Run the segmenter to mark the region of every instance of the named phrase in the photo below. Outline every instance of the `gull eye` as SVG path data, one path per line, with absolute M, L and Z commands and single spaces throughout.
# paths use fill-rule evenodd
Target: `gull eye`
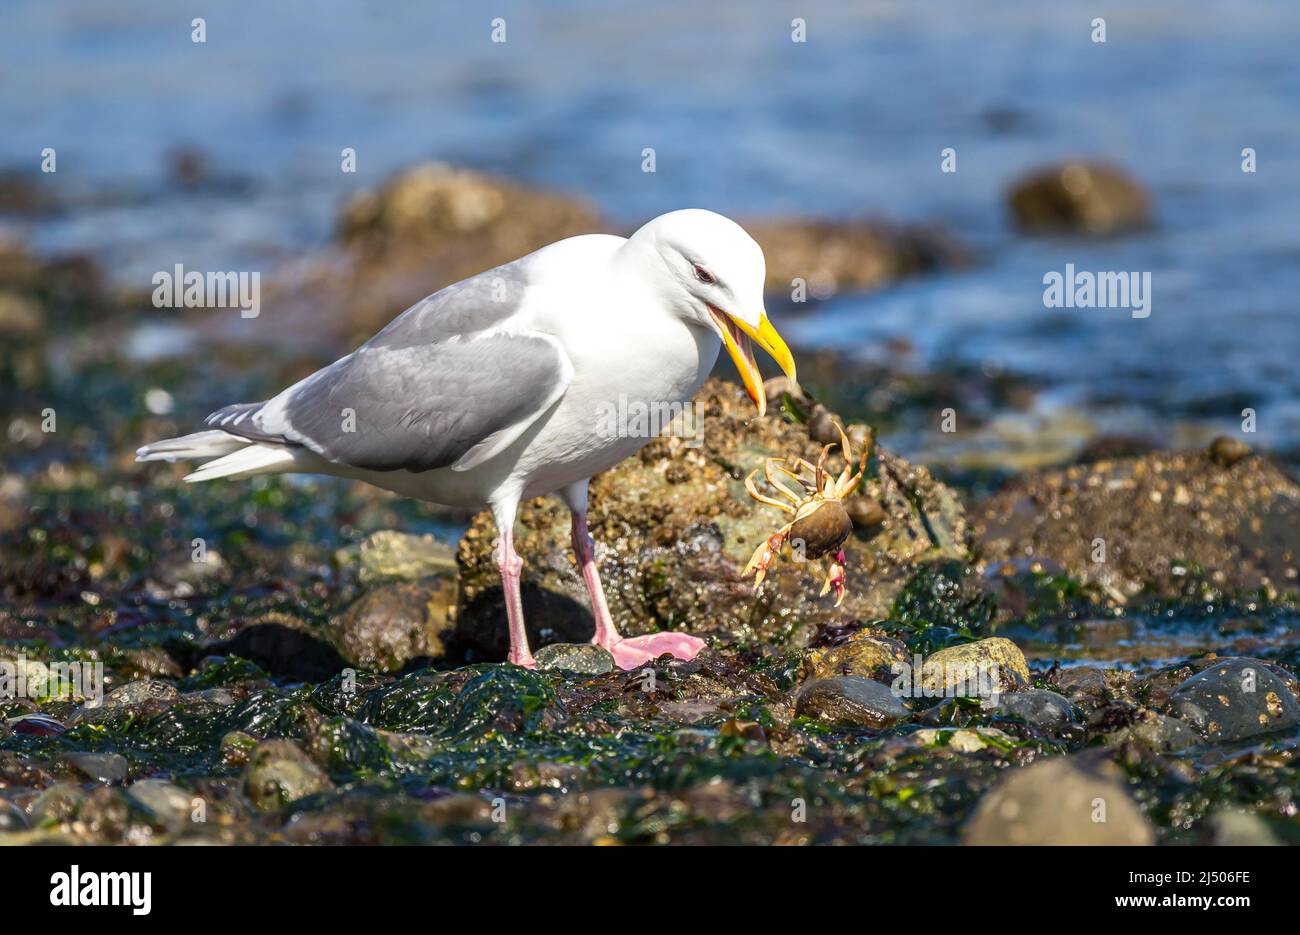
M 713 284 L 717 281 L 709 271 L 699 264 L 694 264 L 694 272 L 697 279 L 704 284 Z

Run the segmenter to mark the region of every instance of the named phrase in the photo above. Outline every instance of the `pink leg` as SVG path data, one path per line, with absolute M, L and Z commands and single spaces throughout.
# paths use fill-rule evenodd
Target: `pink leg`
M 572 541 L 576 557 L 581 568 L 590 599 L 596 627 L 592 643 L 609 649 L 622 639 L 616 629 L 609 611 L 595 558 L 593 541 L 590 536 L 587 525 L 586 510 L 572 512 Z
M 590 596 L 596 628 L 592 642 L 610 651 L 619 667 L 625 670 L 634 669 L 667 653 L 682 659 L 693 659 L 705 645 L 703 640 L 690 634 L 674 632 L 663 632 L 628 638 L 621 637 L 613 623 L 604 594 L 594 553 L 594 546 L 587 527 L 586 494 L 584 483 L 578 508 L 571 499 L 573 546 Z
M 536 669 L 536 663 L 529 648 L 523 613 L 520 585 L 522 561 L 514 550 L 512 530 L 509 525 L 499 529 L 498 564 L 502 578 L 508 620 L 510 643 L 508 662 L 527 668 Z

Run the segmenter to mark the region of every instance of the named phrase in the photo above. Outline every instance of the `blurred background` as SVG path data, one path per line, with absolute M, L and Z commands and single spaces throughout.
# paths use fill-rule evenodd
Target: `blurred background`
M 771 304 L 818 390 L 852 415 L 870 418 L 897 449 L 951 471 L 993 472 L 1067 460 L 1096 438 L 1122 439 L 1122 447 L 1197 444 L 1256 410 L 1258 445 L 1294 457 L 1300 443 L 1295 298 L 1300 281 L 1300 145 L 1295 128 L 1300 17 L 1293 3 L 1151 2 L 1103 7 L 1075 2 L 668 3 L 629 9 L 602 3 L 497 4 L 507 41 L 493 43 L 491 17 L 476 5 L 225 1 L 205 11 L 206 43 L 192 42 L 191 12 L 172 3 L 9 0 L 0 44 L 0 231 L 33 262 L 78 259 L 68 308 L 23 311 L 12 259 L 4 327 L 12 339 L 36 331 L 45 343 L 41 365 L 9 362 L 4 400 L 9 457 L 39 455 L 32 407 L 84 399 L 85 376 L 106 359 L 134 373 L 113 413 L 147 415 L 148 368 L 222 349 L 241 363 L 218 381 L 207 361 L 154 400 L 184 428 L 242 392 L 258 397 L 337 354 L 415 299 L 443 284 L 580 229 L 630 230 L 655 213 L 701 205 L 753 223 L 773 267 Z M 188 269 L 260 271 L 264 289 L 261 317 L 251 322 L 226 309 L 154 310 L 151 275 L 180 263 Z M 1042 276 L 1071 262 L 1080 270 L 1150 271 L 1153 314 L 1137 321 L 1120 309 L 1045 309 Z M 1034 230 L 1035 197 L 1056 212 L 1050 172 L 1073 160 L 1115 172 L 1044 230 Z M 384 184 L 428 161 L 491 173 L 492 183 L 436 167 L 405 191 Z M 1018 225 L 1009 193 L 1040 170 L 1047 176 Z M 789 303 L 790 278 L 810 280 L 809 302 Z M 957 411 L 957 433 L 936 433 L 942 409 Z M 44 149 L 57 152 L 57 173 L 39 172 Z M 1257 152 L 1257 172 L 1241 171 L 1245 147 Z M 356 150 L 355 173 L 339 169 L 346 147 Z M 807 42 L 791 41 L 795 16 L 805 21 Z M 954 150 L 956 172 L 940 171 L 946 148 Z M 1106 42 L 1095 42 L 1094 18 L 1104 17 Z M 643 172 L 645 149 L 654 149 L 655 172 Z M 529 201 L 535 187 L 558 200 Z

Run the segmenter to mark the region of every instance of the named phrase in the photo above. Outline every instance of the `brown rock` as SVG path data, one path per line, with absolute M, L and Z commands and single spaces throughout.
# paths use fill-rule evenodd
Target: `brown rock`
M 1207 584 L 1227 594 L 1263 591 L 1269 598 L 1300 591 L 1300 486 L 1265 458 L 1248 458 L 1227 471 L 1200 452 L 1155 454 L 1136 459 L 1101 462 L 1027 474 L 1010 482 L 1001 492 L 974 507 L 972 518 L 977 551 L 985 565 L 1013 560 L 1058 563 L 1079 579 L 1094 583 L 1119 604 L 1141 593 L 1162 597 L 1181 597 L 1197 573 Z M 1097 539 L 1105 540 L 1105 562 L 1093 562 Z
M 1071 233 L 1097 236 L 1108 235 L 1147 226 L 1150 222 L 1150 209 L 1147 196 L 1141 186 L 1117 167 L 1080 161 L 1071 161 L 1038 171 L 1014 184 L 1009 195 L 1012 216 L 1023 231 L 1034 233 Z

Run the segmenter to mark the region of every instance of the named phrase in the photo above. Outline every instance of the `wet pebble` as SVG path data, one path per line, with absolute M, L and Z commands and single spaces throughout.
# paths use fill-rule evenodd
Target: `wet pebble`
M 5 725 L 16 734 L 36 736 L 56 736 L 65 732 L 67 728 L 58 720 L 42 713 L 32 713 L 5 720 Z
M 906 719 L 911 713 L 886 685 L 860 676 L 851 675 L 816 680 L 806 683 L 796 696 L 796 714 L 843 727 L 881 729 Z
M 1022 718 L 1026 723 L 1043 728 L 1056 728 L 1079 720 L 1080 713 L 1077 707 L 1065 697 L 1055 692 L 1042 689 L 1034 689 L 1026 691 L 1004 694 L 999 697 L 997 713 Z

